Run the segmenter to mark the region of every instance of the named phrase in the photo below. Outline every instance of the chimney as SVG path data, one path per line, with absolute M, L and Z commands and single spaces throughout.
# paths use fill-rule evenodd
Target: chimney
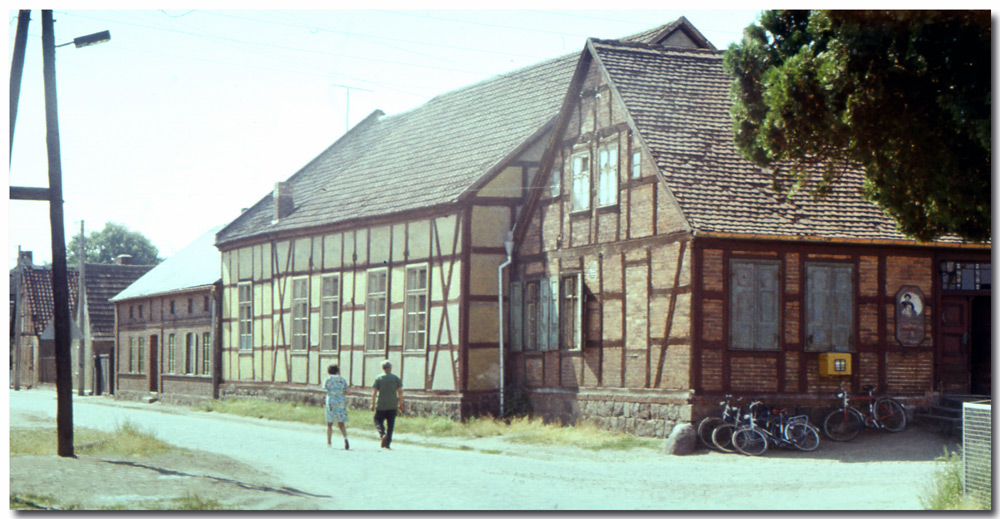
M 131 265 L 133 257 L 128 254 L 122 254 L 114 257 L 114 263 L 118 265 Z
M 33 255 L 32 251 L 23 251 L 19 249 L 18 254 L 18 259 L 17 266 L 33 266 Z
M 294 207 L 291 185 L 287 182 L 276 182 L 273 195 L 275 211 L 273 221 L 275 222 L 288 215 L 293 211 Z

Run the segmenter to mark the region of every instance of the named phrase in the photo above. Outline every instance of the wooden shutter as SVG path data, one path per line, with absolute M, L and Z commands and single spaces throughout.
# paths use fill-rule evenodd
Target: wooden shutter
M 523 347 L 522 322 L 523 312 L 523 282 L 511 282 L 511 294 L 509 307 L 511 328 L 511 340 L 510 342 L 512 351 L 521 351 Z
M 557 275 L 548 280 L 551 295 L 549 301 L 550 310 L 549 315 L 549 324 L 548 331 L 549 337 L 548 342 L 550 350 L 555 350 L 559 349 L 559 331 L 560 321 L 559 316 L 560 290 L 559 283 L 560 279 Z
M 548 334 L 550 308 L 551 290 L 548 289 L 549 285 L 547 279 L 541 279 L 538 283 L 538 308 L 537 331 L 538 351 L 549 351 L 549 332 Z
M 830 317 L 831 333 L 831 344 L 833 351 L 852 351 L 853 307 L 853 295 L 852 268 L 848 266 L 831 267 L 831 313 Z
M 830 331 L 829 306 L 830 289 L 829 268 L 822 266 L 806 266 L 807 317 L 807 329 L 806 346 L 807 350 L 826 351 L 830 345 Z
M 731 266 L 731 316 L 730 325 L 731 347 L 735 349 L 753 349 L 754 330 L 754 264 L 746 262 L 733 262 Z
M 778 300 L 778 264 L 767 264 L 759 263 L 754 265 L 756 272 L 756 311 L 755 348 L 760 349 L 778 349 L 778 325 L 779 321 Z
M 851 351 L 853 347 L 853 316 L 854 312 L 853 291 L 853 268 L 849 265 L 807 265 L 807 349 L 815 351 Z

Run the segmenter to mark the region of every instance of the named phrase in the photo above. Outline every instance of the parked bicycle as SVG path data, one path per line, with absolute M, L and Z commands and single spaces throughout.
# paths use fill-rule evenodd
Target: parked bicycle
M 739 404 L 732 404 L 740 399 L 734 399 L 732 395 L 728 394 L 719 403 L 722 408 L 720 415 L 710 415 L 702 419 L 699 423 L 697 428 L 697 432 L 700 442 L 710 449 L 717 449 L 722 450 L 712 441 L 713 432 L 721 425 L 734 423 L 739 412 Z
M 828 438 L 834 441 L 849 441 L 855 438 L 865 427 L 894 432 L 898 432 L 904 430 L 907 424 L 905 409 L 896 399 L 885 396 L 877 397 L 872 394 L 876 386 L 866 385 L 862 388 L 868 394 L 851 398 L 841 383 L 839 391 L 834 395 L 842 401 L 840 407 L 830 412 L 823 421 L 823 431 Z M 859 409 L 850 405 L 848 400 L 861 401 L 867 401 L 867 406 Z
M 751 456 L 757 456 L 766 452 L 769 444 L 785 448 L 793 447 L 803 451 L 812 451 L 819 447 L 819 434 L 815 427 L 809 424 L 807 415 L 799 415 L 788 417 L 785 409 L 770 409 L 763 407 L 761 401 L 754 401 L 749 406 L 749 411 L 746 416 L 746 423 L 737 428 L 732 434 L 732 446 L 741 453 Z
M 735 452 L 732 442 L 732 436 L 734 431 L 743 424 L 746 418 L 742 404 L 742 397 L 736 401 L 735 407 L 730 402 L 728 412 L 723 422 L 715 427 L 711 434 L 711 441 L 717 450 L 728 453 Z

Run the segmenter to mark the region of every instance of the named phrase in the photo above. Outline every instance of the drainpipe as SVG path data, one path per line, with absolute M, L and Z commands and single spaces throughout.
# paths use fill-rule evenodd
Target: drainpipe
M 509 230 L 507 238 L 504 242 L 504 247 L 507 254 L 507 260 L 498 266 L 498 319 L 499 341 L 498 345 L 499 365 L 499 417 L 503 418 L 504 412 L 504 380 L 505 376 L 504 371 L 504 324 L 503 289 L 503 270 L 512 263 L 513 239 L 513 234 Z

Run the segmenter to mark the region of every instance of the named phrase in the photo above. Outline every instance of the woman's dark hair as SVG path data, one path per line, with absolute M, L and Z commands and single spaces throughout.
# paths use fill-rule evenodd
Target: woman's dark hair
M 339 368 L 337 364 L 332 364 L 328 366 L 328 374 L 333 375 L 335 375 L 339 373 Z

